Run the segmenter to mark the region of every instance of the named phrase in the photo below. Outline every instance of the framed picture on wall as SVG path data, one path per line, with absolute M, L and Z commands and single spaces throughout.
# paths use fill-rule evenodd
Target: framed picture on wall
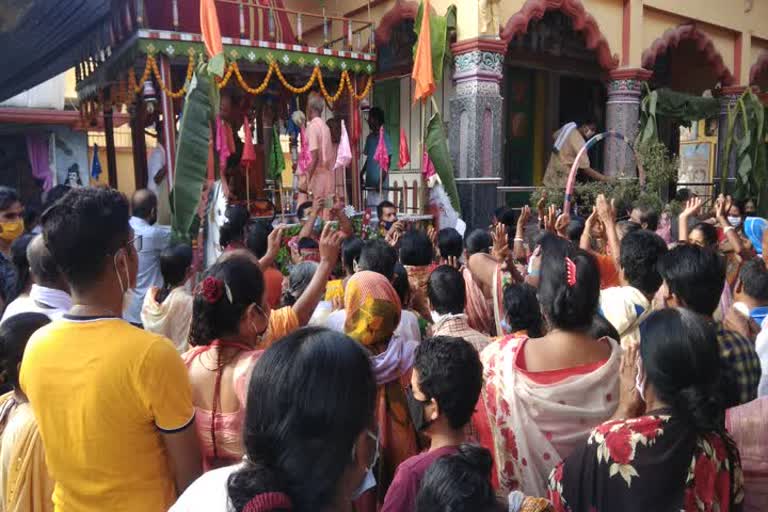
M 690 127 L 688 127 L 681 125 L 679 129 L 680 131 L 680 142 L 691 142 L 697 140 L 698 136 L 698 121 L 692 122 Z
M 705 137 L 714 137 L 718 135 L 718 118 L 710 118 L 705 120 Z
M 703 185 L 685 185 L 692 183 L 707 183 L 712 181 L 713 171 L 713 145 L 709 142 L 704 142 L 700 143 L 684 143 L 680 145 L 680 165 L 678 173 L 678 182 L 680 186 L 684 186 L 694 192 L 702 196 L 707 196 L 707 187 Z

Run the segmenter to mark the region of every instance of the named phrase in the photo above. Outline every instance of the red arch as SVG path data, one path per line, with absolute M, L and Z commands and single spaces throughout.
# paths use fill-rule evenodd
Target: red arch
M 540 20 L 547 11 L 558 10 L 569 17 L 572 21 L 574 30 L 585 35 L 587 48 L 596 52 L 599 64 L 604 70 L 611 70 L 617 68 L 619 64 L 619 56 L 612 54 L 607 40 L 600 30 L 598 24 L 592 15 L 588 14 L 580 0 L 527 0 L 523 7 L 508 20 L 501 32 L 501 37 L 507 44 L 517 35 L 526 33 L 531 20 Z
M 697 48 L 704 56 L 706 60 L 711 66 L 722 86 L 730 86 L 734 84 L 734 76 L 725 64 L 721 54 L 715 47 L 711 38 L 694 25 L 682 25 L 675 28 L 668 29 L 661 37 L 655 40 L 651 46 L 642 53 L 642 66 L 646 69 L 653 69 L 657 58 L 666 53 L 669 49 L 676 48 L 682 41 L 690 40 L 696 43 Z
M 393 8 L 383 16 L 375 32 L 375 44 L 378 46 L 386 44 L 389 42 L 394 27 L 404 20 L 415 20 L 418 13 L 419 3 L 412 1 L 398 0 Z
M 763 51 L 760 55 L 755 63 L 750 70 L 749 84 L 755 86 L 760 73 L 768 69 L 768 51 Z

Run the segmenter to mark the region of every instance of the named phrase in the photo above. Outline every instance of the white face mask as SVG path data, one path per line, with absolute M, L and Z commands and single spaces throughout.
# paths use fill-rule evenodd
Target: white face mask
M 378 436 L 368 430 L 367 435 L 371 438 L 375 440 L 375 451 L 372 463 L 367 469 L 364 477 L 360 484 L 352 494 L 351 499 L 354 501 L 367 491 L 371 489 L 377 485 L 376 479 L 373 472 L 373 468 L 379 460 L 380 452 L 380 442 Z M 353 446 L 352 457 L 353 461 L 355 458 L 355 454 L 356 446 Z
M 741 217 L 733 216 L 728 216 L 727 218 L 728 222 L 732 227 L 736 228 L 740 226 L 742 222 L 742 221 Z

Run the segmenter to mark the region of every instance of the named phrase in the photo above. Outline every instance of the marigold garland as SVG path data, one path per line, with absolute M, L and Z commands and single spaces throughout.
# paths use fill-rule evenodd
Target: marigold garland
M 302 87 L 296 87 L 289 83 L 281 71 L 277 62 L 272 60 L 269 65 L 266 76 L 260 85 L 252 88 L 245 80 L 236 61 L 230 63 L 224 76 L 217 82 L 217 86 L 220 90 L 227 86 L 233 74 L 242 89 L 252 95 L 261 95 L 268 86 L 273 74 L 276 74 L 278 79 L 287 90 L 294 94 L 304 94 L 314 85 L 315 81 L 319 82 L 320 92 L 329 103 L 333 103 L 339 100 L 346 86 L 351 97 L 361 100 L 369 94 L 373 84 L 373 77 L 369 75 L 365 88 L 360 94 L 355 93 L 352 80 L 347 70 L 342 71 L 337 91 L 332 96 L 326 88 L 320 67 L 316 66 L 308 80 Z M 139 81 L 137 82 L 134 67 L 128 68 L 127 93 L 133 91 L 137 94 L 141 93 L 144 84 L 153 74 L 161 90 L 172 99 L 179 99 L 187 93 L 187 84 L 191 81 L 194 70 L 194 54 L 190 54 L 185 83 L 179 90 L 175 91 L 170 90 L 162 79 L 155 56 L 149 54 L 147 58 L 145 68 Z

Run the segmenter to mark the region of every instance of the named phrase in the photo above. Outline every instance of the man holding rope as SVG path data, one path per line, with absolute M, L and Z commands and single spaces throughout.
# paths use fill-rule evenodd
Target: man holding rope
M 557 188 L 565 188 L 569 172 L 579 152 L 589 139 L 595 135 L 597 126 L 593 120 L 586 120 L 580 123 L 570 122 L 554 133 L 555 141 L 547 168 L 542 182 L 546 187 Z M 605 181 L 611 181 L 611 178 L 604 175 L 591 167 L 591 163 L 586 151 L 579 160 L 577 177 L 584 180 Z

